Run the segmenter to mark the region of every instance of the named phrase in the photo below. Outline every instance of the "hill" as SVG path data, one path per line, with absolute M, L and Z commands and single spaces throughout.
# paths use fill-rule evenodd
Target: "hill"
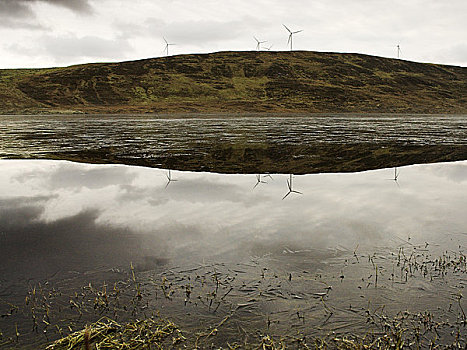
M 16 69 L 0 70 L 0 113 L 155 113 L 188 112 L 344 112 L 423 113 L 467 113 L 467 68 L 461 67 L 421 63 L 357 54 L 324 53 L 303 51 L 288 52 L 222 52 L 207 54 L 191 54 L 117 63 L 86 64 L 61 68 L 37 69 Z

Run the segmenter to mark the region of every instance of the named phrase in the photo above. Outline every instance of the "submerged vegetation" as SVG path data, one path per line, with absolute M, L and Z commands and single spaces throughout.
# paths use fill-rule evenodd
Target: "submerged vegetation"
M 173 267 L 137 272 L 131 265 L 128 271 L 97 272 L 86 277 L 103 284 L 97 287 L 91 283 L 83 287 L 72 286 L 72 280 L 51 282 L 30 286 L 24 301 L 0 302 L 1 324 L 4 331 L 0 339 L 0 347 L 11 348 L 81 349 L 159 349 L 163 348 L 218 349 L 367 349 L 438 348 L 465 349 L 467 320 L 465 312 L 465 302 L 459 288 L 467 273 L 467 260 L 463 251 L 430 253 L 428 244 L 405 243 L 385 256 L 381 250 L 370 254 L 360 252 L 358 245 L 353 253 L 339 254 L 332 259 L 334 268 L 326 272 L 302 270 L 310 258 L 305 251 L 294 251 L 287 249 L 280 255 L 273 258 L 265 257 L 235 264 L 209 263 L 192 267 Z M 411 298 L 416 298 L 407 309 L 403 298 Z M 172 322 L 163 317 L 177 319 Z M 425 295 L 420 299 L 421 289 Z
M 179 112 L 307 112 L 460 113 L 467 113 L 467 68 L 443 65 L 428 64 L 357 54 L 326 53 L 305 51 L 283 52 L 255 52 L 224 52 L 173 56 L 118 63 L 104 63 L 80 65 L 62 68 L 0 70 L 0 114 L 37 113 L 156 113 Z

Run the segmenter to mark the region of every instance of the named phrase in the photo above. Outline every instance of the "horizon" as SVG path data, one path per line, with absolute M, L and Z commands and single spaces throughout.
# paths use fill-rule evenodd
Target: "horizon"
M 356 52 L 333 52 L 329 51 L 325 52 L 321 51 L 305 50 L 262 50 L 259 51 L 255 50 L 224 50 L 220 51 L 207 52 L 195 53 L 187 53 L 171 54 L 167 56 L 160 56 L 139 58 L 117 61 L 99 61 L 78 63 L 74 63 L 67 65 L 60 65 L 44 67 L 27 67 L 5 68 L 0 68 L 0 70 L 42 70 L 64 68 L 68 68 L 77 66 L 99 64 L 116 64 L 128 62 L 135 62 L 156 59 L 162 59 L 181 56 L 200 55 L 206 55 L 228 53 L 249 53 L 253 52 L 269 54 L 274 52 L 277 53 L 306 52 L 324 54 L 351 55 L 358 55 L 388 59 L 393 60 L 397 60 L 419 64 L 428 64 L 454 67 L 467 68 L 467 65 L 465 66 L 460 65 L 431 62 L 424 62 L 411 60 L 402 58 L 388 57 Z
M 275 51 L 289 51 L 288 33 L 284 26 L 294 32 L 303 31 L 293 36 L 293 49 L 299 51 L 353 53 L 397 59 L 399 45 L 401 52 L 401 59 L 414 62 L 460 66 L 467 67 L 467 24 L 464 20 L 464 15 L 467 11 L 467 3 L 461 0 L 453 0 L 448 5 L 432 0 L 405 2 L 401 0 L 392 0 L 388 2 L 357 0 L 351 3 L 341 0 L 317 1 L 297 0 L 289 4 L 274 0 L 270 1 L 260 0 L 253 1 L 241 0 L 225 3 L 215 0 L 207 0 L 200 6 L 198 2 L 175 0 L 162 3 L 145 0 L 129 3 L 117 0 L 0 0 L 0 69 L 21 68 L 64 67 L 89 63 L 110 63 L 160 57 L 164 57 L 165 39 L 171 44 L 170 51 L 171 55 L 190 54 L 202 54 L 229 51 L 253 51 L 258 43 L 254 40 L 265 41 L 261 47 Z

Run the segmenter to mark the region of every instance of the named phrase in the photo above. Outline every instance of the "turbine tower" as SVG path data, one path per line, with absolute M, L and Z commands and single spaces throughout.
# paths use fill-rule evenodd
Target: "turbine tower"
M 163 36 L 164 42 L 165 40 L 166 45 L 164 49 L 164 51 L 166 54 L 166 56 L 169 56 L 169 46 L 176 45 L 172 43 L 169 43 Z
M 399 60 L 401 53 L 401 51 L 399 43 L 396 47 L 397 49 L 397 57 Z
M 258 40 L 254 35 L 253 37 L 256 42 L 257 42 L 256 49 L 258 51 L 260 51 L 260 45 L 268 41 L 262 41 Z
M 289 33 L 287 45 L 288 44 L 290 43 L 290 49 L 292 52 L 293 48 L 293 44 L 292 46 L 293 39 L 293 35 L 303 31 L 304 30 L 292 31 L 284 24 L 283 25 L 285 28 Z

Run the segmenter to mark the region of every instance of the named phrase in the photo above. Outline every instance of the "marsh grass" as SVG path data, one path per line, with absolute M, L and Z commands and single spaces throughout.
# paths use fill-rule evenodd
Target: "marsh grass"
M 268 265 L 268 258 L 254 257 L 249 261 L 236 264 L 209 263 L 186 267 L 172 267 L 164 270 L 137 272 L 131 264 L 127 272 L 119 272 L 113 280 L 107 274 L 96 279 L 82 287 L 67 281 L 62 283 L 45 282 L 30 286 L 24 299 L 8 303 L 0 300 L 1 329 L 0 348 L 37 348 L 38 344 L 49 349 L 127 349 L 150 348 L 309 349 L 341 349 L 464 348 L 467 323 L 464 300 L 457 282 L 467 274 L 466 256 L 462 251 L 438 251 L 432 254 L 428 251 L 428 244 L 405 243 L 388 255 L 359 253 L 359 245 L 343 259 L 336 260 L 336 270 L 331 274 L 335 277 L 306 274 L 299 269 L 290 269 L 286 264 Z M 389 293 L 391 298 L 417 294 L 413 282 L 435 286 L 450 285 L 440 290 L 436 303 L 446 310 L 417 307 L 418 311 L 401 309 L 396 301 L 387 307 L 373 300 L 378 293 Z M 347 293 L 352 286 L 366 299 L 352 298 L 350 306 L 340 300 L 339 287 Z M 284 262 L 301 261 L 304 257 L 299 252 L 288 250 L 283 255 Z M 351 284 L 356 277 L 357 285 Z
M 54 342 L 45 348 L 48 350 L 78 349 L 158 349 L 174 345 L 185 340 L 177 326 L 169 321 L 165 321 L 149 318 L 142 320 L 137 320 L 122 324 L 108 318 L 104 318 L 89 325 L 83 329 L 72 333 Z

